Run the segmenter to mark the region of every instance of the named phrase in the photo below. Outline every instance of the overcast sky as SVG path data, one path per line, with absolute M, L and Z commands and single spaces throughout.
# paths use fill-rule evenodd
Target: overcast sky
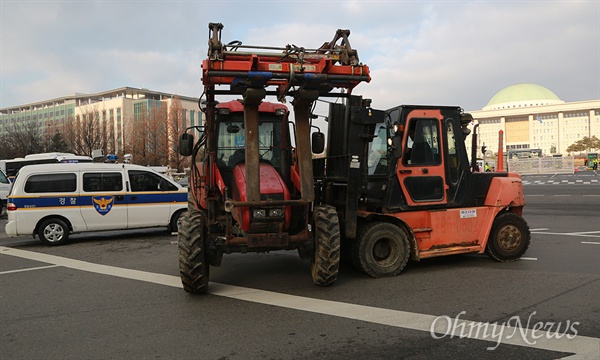
M 372 82 L 358 85 L 353 92 L 373 99 L 373 107 L 383 109 L 402 104 L 460 105 L 466 110 L 480 110 L 501 88 L 520 83 L 534 83 L 548 88 L 565 101 L 600 100 L 600 1 L 398 1 L 338 0 L 268 1 L 192 1 L 102 0 L 58 1 L 0 0 L 0 108 L 8 107 L 80 93 L 94 93 L 127 86 L 196 97 L 202 93 L 200 64 L 207 52 L 208 22 L 224 23 L 223 41 L 239 40 L 248 45 L 284 46 L 289 43 L 313 49 L 332 39 L 338 28 L 351 29 L 350 44 L 359 51 L 360 61 L 371 68 Z

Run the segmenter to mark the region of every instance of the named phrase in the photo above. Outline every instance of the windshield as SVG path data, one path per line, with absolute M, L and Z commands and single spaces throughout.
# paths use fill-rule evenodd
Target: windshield
M 0 171 L 0 183 L 8 184 L 9 182 L 8 178 L 6 177 L 2 171 L 1 169 Z
M 228 118 L 229 121 L 223 121 L 219 122 L 217 159 L 219 166 L 223 166 L 232 167 L 244 161 L 245 157 L 244 151 L 245 147 L 245 133 L 243 119 L 243 114 L 234 114 Z M 274 151 L 280 149 L 282 145 L 281 124 L 280 119 L 276 119 L 273 115 L 273 120 L 277 120 L 277 122 L 269 121 L 263 121 L 259 122 L 259 134 L 258 138 L 259 144 L 259 155 L 261 160 L 271 162 L 274 166 L 277 163 L 276 158 L 281 151 Z M 268 114 L 261 114 L 261 119 L 269 118 Z
M 369 144 L 368 171 L 368 175 L 383 175 L 387 174 L 387 129 L 384 123 L 378 123 L 375 128 L 375 135 L 373 139 Z

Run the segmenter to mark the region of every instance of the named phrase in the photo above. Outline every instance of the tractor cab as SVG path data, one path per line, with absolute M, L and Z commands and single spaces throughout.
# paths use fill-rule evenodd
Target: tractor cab
M 258 108 L 258 146 L 259 168 L 260 202 L 276 200 L 281 201 L 292 200 L 289 189 L 290 177 L 289 167 L 291 160 L 292 150 L 289 140 L 288 111 L 285 105 L 266 102 L 261 102 Z M 246 132 L 244 120 L 244 109 L 242 101 L 236 100 L 217 104 L 215 120 L 217 127 L 214 141 L 215 145 L 217 176 L 222 180 L 224 200 L 230 199 L 239 202 L 248 202 L 247 190 L 246 155 Z M 277 232 L 290 228 L 291 212 L 290 206 L 267 207 L 259 205 L 254 207 L 235 207 L 232 211 L 232 215 L 236 223 L 235 227 L 244 233 Z

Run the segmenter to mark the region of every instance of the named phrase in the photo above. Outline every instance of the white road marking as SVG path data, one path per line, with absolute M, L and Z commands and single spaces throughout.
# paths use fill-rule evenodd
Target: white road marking
M 1 272 L 0 271 L 0 275 L 7 274 L 23 272 L 27 271 L 40 270 L 51 268 L 60 267 L 60 265 L 48 265 L 50 266 L 45 266 L 30 268 L 20 269 L 16 270 L 12 270 Z
M 587 234 L 581 233 L 565 233 L 545 232 L 537 232 L 531 231 L 532 234 L 552 235 L 569 236 L 589 237 L 596 237 L 600 238 L 600 235 Z M 593 233 L 597 233 L 599 232 L 595 232 Z
M 538 229 L 530 229 L 531 233 L 533 231 L 540 231 L 549 230 L 549 228 L 540 228 Z
M 209 294 L 245 301 L 349 319 L 362 321 L 405 329 L 422 331 L 430 333 L 432 325 L 435 321 L 435 332 L 442 335 L 448 331 L 446 321 L 437 321 L 438 316 L 381 308 L 334 301 L 311 298 L 211 282 L 209 289 Z M 26 259 L 43 262 L 78 270 L 180 288 L 181 287 L 180 277 L 91 263 L 83 261 L 0 246 L 0 254 L 14 256 Z M 507 325 L 498 324 L 498 333 L 503 334 L 500 343 L 559 352 L 571 353 L 588 358 L 600 358 L 600 338 L 577 336 L 571 339 L 567 337 L 547 339 L 542 337 L 536 339 L 535 343 L 528 343 L 520 336 L 515 336 L 515 328 Z M 498 343 L 498 338 L 484 337 L 485 331 L 478 331 L 474 334 L 470 333 L 463 338 L 476 339 Z M 467 328 L 476 328 L 482 323 L 464 319 L 456 321 L 458 325 L 464 323 Z M 527 334 L 526 339 L 531 342 L 531 329 L 523 329 Z
M 600 245 L 600 242 L 580 242 L 583 244 L 589 244 Z
M 577 235 L 594 234 L 600 234 L 600 231 L 577 231 L 579 232 L 569 233 L 573 235 Z
M 526 260 L 537 261 L 538 259 L 539 258 L 527 257 L 522 257 L 518 259 L 521 260 Z

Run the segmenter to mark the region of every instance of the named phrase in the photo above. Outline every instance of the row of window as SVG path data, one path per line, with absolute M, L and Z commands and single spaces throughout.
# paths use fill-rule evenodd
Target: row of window
M 530 145 L 528 144 L 517 144 L 515 145 L 507 145 L 506 148 L 508 150 L 525 149 L 529 149 L 530 147 Z
M 27 179 L 24 189 L 26 193 L 55 193 L 74 192 L 77 190 L 76 177 L 76 173 L 66 173 L 64 174 L 48 174 L 34 175 Z M 121 172 L 107 172 L 103 173 L 83 173 L 83 192 L 105 192 L 120 191 L 124 190 L 123 179 Z M 136 170 L 128 170 L 132 192 L 147 192 L 156 191 L 165 190 L 173 191 L 178 189 L 174 185 L 167 182 L 155 173 Z
M 579 112 L 577 113 L 565 113 L 564 112 L 563 117 L 567 118 L 578 117 L 586 117 L 590 114 L 586 112 Z

